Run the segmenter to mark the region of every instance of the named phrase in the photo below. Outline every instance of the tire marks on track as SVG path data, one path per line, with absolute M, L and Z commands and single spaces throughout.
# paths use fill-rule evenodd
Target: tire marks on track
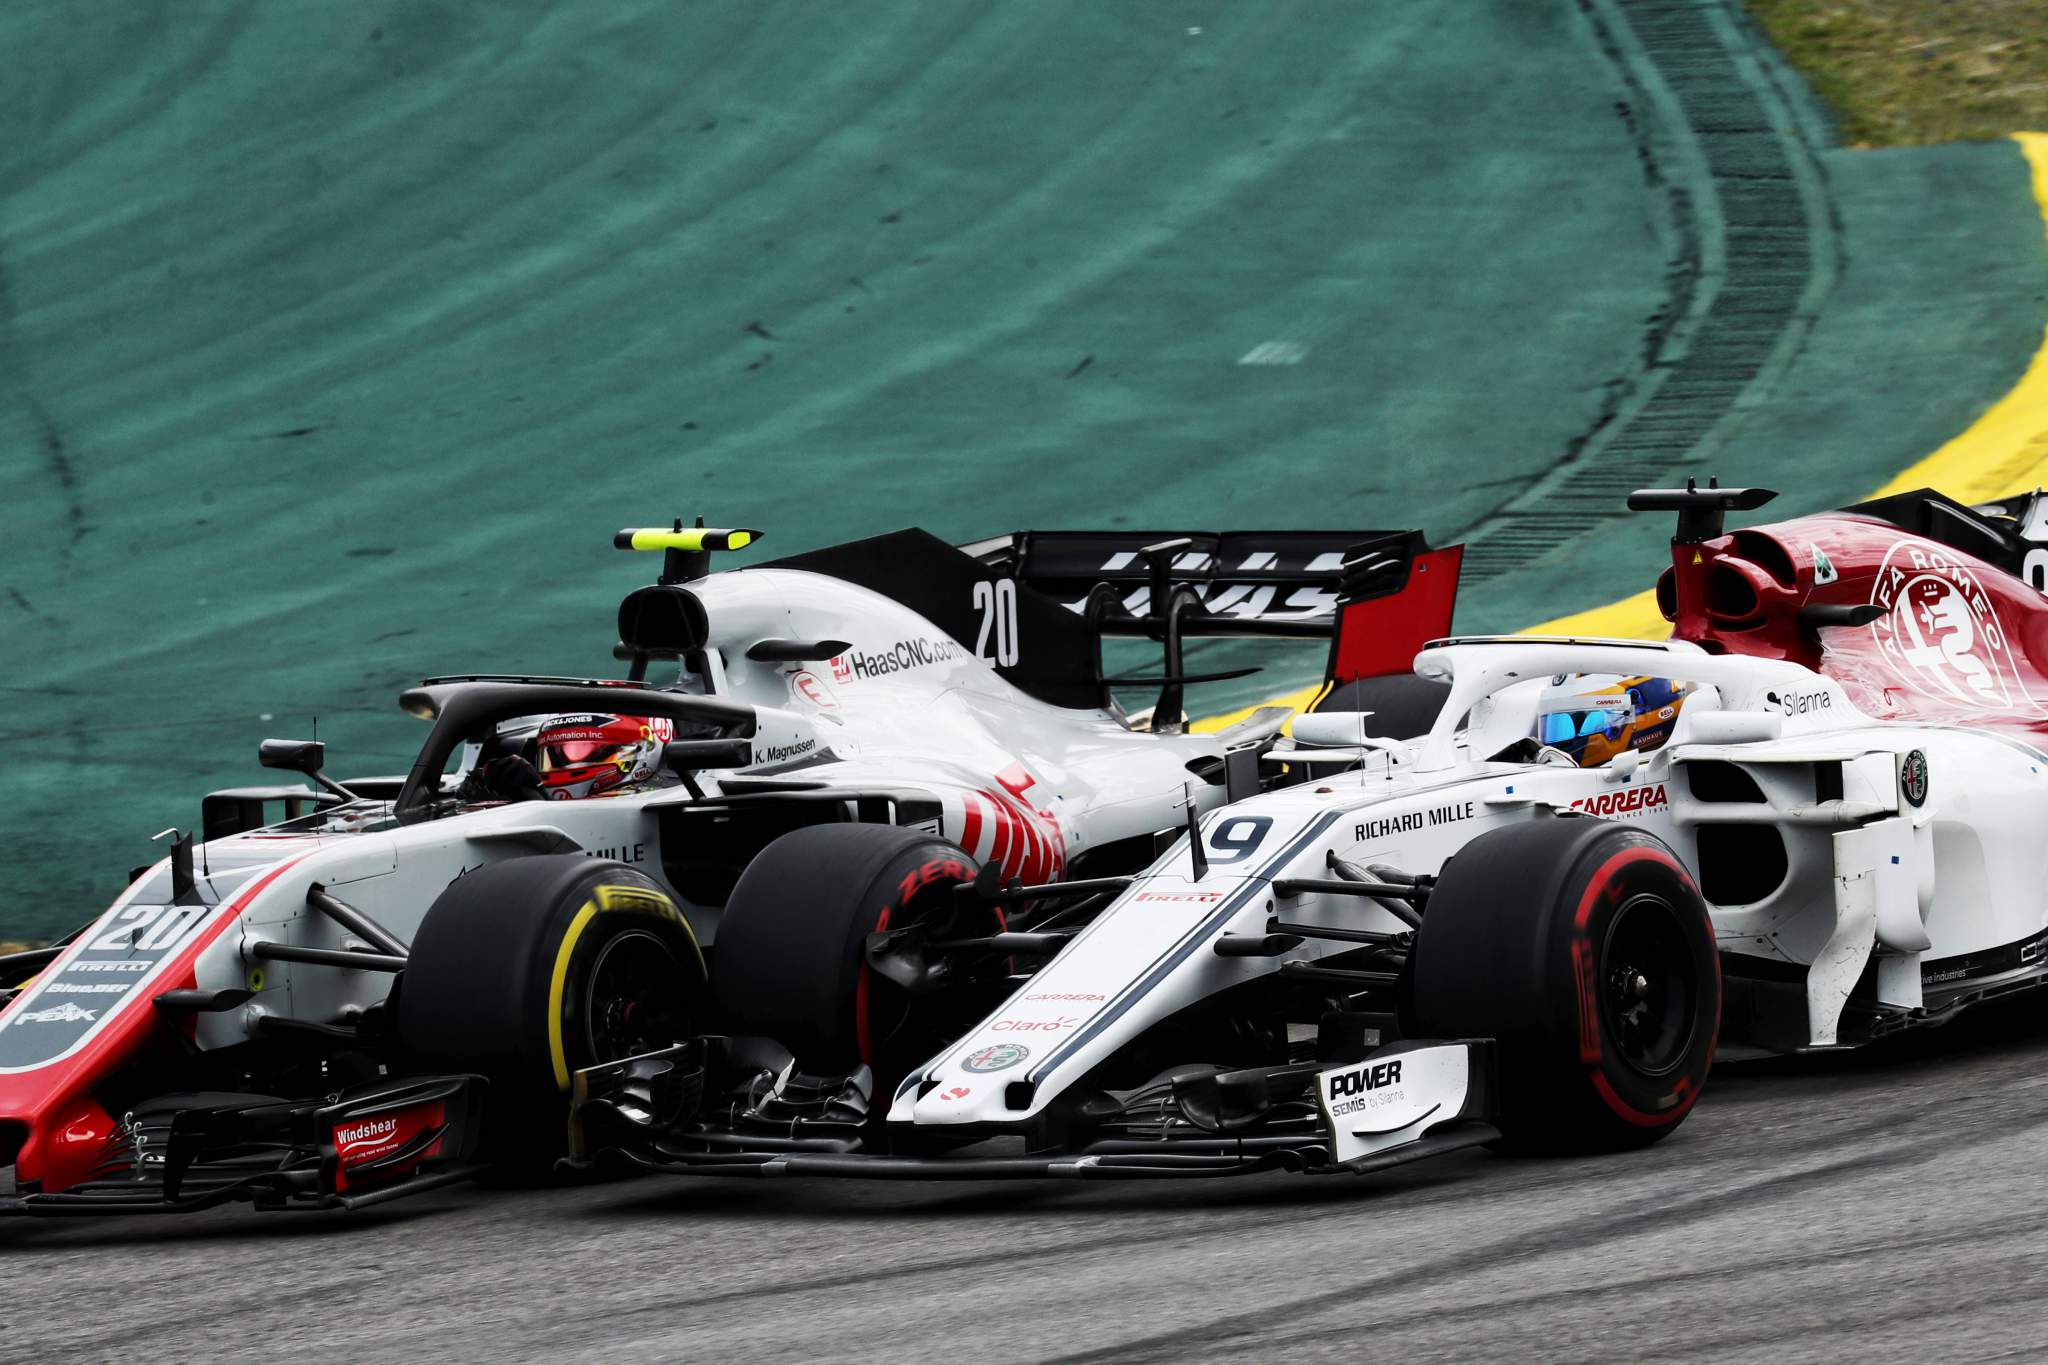
M 1540 479 L 1461 532 L 1468 545 L 1464 574 L 1473 583 L 1526 567 L 1627 517 L 1623 499 L 1631 489 L 1707 472 L 1734 413 L 1761 400 L 1798 353 L 1835 280 L 1839 252 L 1825 178 L 1772 74 L 1752 26 L 1722 0 L 1577 0 L 1630 98 L 1620 111 L 1638 147 L 1654 217 L 1670 242 L 1669 305 L 1645 324 L 1643 366 L 1614 382 L 1608 403 L 1589 431 Z

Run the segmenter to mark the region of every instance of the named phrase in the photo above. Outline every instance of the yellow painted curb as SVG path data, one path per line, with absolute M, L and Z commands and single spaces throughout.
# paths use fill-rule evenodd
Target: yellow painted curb
M 2042 343 L 2017 385 L 1960 434 L 1889 481 L 1871 496 L 1883 496 L 1929 486 L 1963 503 L 1985 502 L 2048 484 L 2048 329 Z M 1520 633 L 1634 639 L 1667 639 L 1669 626 L 1656 608 L 1653 591 L 1645 590 L 1622 600 L 1527 627 Z M 2013 134 L 2030 166 L 2033 190 L 2048 230 L 2048 133 Z M 1254 706 L 1196 723 L 1191 728 L 1201 733 L 1219 729 L 1249 715 Z M 1304 707 L 1318 689 L 1311 687 L 1259 704 Z
M 1929 486 L 1965 503 L 1985 501 L 2029 490 L 2048 481 L 2048 335 L 2019 383 L 1967 430 L 1878 489 L 1878 497 Z M 2048 133 L 2023 133 L 2013 135 L 2031 165 L 2033 189 L 2044 216 L 2048 218 Z

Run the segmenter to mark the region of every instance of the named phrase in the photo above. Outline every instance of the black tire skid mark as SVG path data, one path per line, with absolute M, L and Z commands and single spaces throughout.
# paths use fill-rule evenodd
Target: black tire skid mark
M 1767 68 L 1753 82 L 1742 73 L 1762 37 L 1722 0 L 1575 0 L 1596 44 L 1629 97 L 1617 105 L 1669 244 L 1666 303 L 1644 322 L 1641 359 L 1608 383 L 1600 412 L 1556 460 L 1493 510 L 1457 532 L 1468 544 L 1464 577 L 1474 583 L 1522 568 L 1627 516 L 1621 497 L 1634 486 L 1673 480 L 1712 456 L 1731 417 L 1775 384 L 1803 348 L 1819 308 L 1835 281 L 1839 217 L 1823 170 Z M 1697 166 L 1668 149 L 1684 143 L 1697 149 Z M 1668 113 L 1651 94 L 1652 82 L 1667 92 Z

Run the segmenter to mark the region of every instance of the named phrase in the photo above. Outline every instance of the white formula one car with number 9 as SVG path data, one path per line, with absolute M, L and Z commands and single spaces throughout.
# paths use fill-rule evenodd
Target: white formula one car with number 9
M 1510 638 L 1435 641 L 1415 658 L 1417 698 L 1381 686 L 1377 714 L 1310 714 L 1260 760 L 1288 783 L 1190 819 L 1186 835 L 1139 875 L 1060 886 L 1019 887 L 943 846 L 910 846 L 859 827 L 799 831 L 765 850 L 734 891 L 713 986 L 732 1036 L 710 1036 L 579 1074 L 575 1141 L 584 1155 L 684 1173 L 990 1177 L 1227 1175 L 1265 1168 L 1361 1172 L 1479 1143 L 1574 1153 L 1637 1147 L 1673 1132 L 1698 1099 L 1717 1048 L 1773 1053 L 1852 1046 L 2045 979 L 2048 761 L 2038 744 L 2048 692 L 2024 651 L 2048 609 L 2021 576 L 2039 517 L 1917 494 L 1724 535 L 1724 513 L 1768 501 L 1767 489 L 1688 489 L 1639 492 L 1630 506 L 1679 513 L 1673 565 L 1658 590 L 1677 637 L 1668 643 Z M 1592 767 L 1541 740 L 1629 727 L 1605 706 L 1539 725 L 1546 692 L 1589 674 L 1666 684 L 1641 726 L 1655 747 L 1626 747 Z M 966 1029 L 929 1027 L 917 1005 L 978 974 L 1007 982 L 999 1003 Z M 849 1032 L 853 1002 L 886 979 L 910 1005 L 891 1022 L 898 1048 Z M 880 926 L 860 917 L 868 872 L 915 889 Z M 974 908 L 1010 910 L 1002 932 L 964 930 Z M 820 854 L 852 878 L 817 873 Z

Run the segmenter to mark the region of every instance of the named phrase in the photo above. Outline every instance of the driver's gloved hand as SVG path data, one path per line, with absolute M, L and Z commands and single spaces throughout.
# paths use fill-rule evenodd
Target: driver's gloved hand
M 470 773 L 465 779 L 459 794 L 464 801 L 510 801 L 545 800 L 538 772 L 528 760 L 515 754 L 489 761 Z

